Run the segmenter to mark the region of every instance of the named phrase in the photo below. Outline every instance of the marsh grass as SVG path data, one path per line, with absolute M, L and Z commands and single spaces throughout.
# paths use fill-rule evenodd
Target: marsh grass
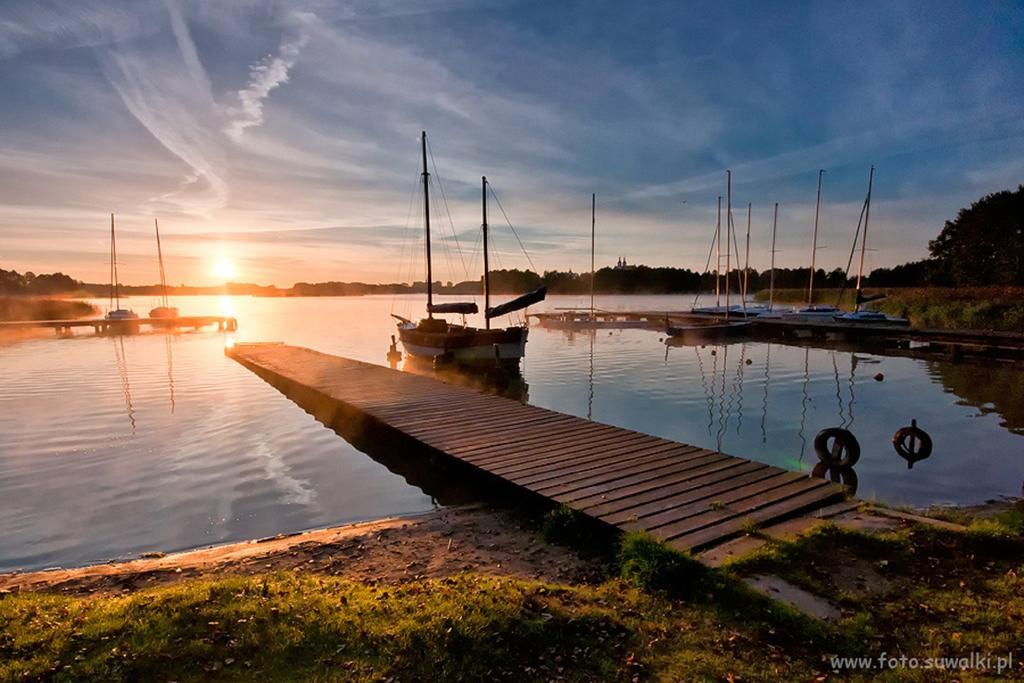
M 1024 332 L 1024 287 L 972 287 L 952 288 L 928 287 L 924 288 L 909 288 L 865 289 L 866 294 L 887 293 L 886 298 L 868 303 L 868 307 L 882 311 L 891 316 L 906 317 L 913 326 L 927 328 Z M 806 289 L 782 289 L 775 292 L 775 301 L 781 303 L 805 303 Z M 817 289 L 814 298 L 815 303 L 836 304 L 839 289 Z M 844 290 L 840 308 L 853 309 L 855 302 L 855 292 L 850 288 Z M 768 300 L 768 291 L 759 291 L 756 295 L 757 300 Z
M 0 321 L 43 320 L 72 319 L 84 317 L 94 313 L 98 310 L 88 302 L 66 299 L 47 299 L 31 297 L 11 296 L 0 297 Z

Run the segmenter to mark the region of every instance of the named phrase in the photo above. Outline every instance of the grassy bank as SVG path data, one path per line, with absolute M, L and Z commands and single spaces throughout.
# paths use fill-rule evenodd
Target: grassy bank
M 625 536 L 619 557 L 608 564 L 609 579 L 595 584 L 566 584 L 466 572 L 450 577 L 402 582 L 357 581 L 310 571 L 184 579 L 176 584 L 119 594 L 73 595 L 45 592 L 0 596 L 0 679 L 5 680 L 493 680 L 822 680 L 879 680 L 879 671 L 834 669 L 833 655 L 870 656 L 961 657 L 972 652 L 1024 656 L 1024 569 L 1018 512 L 1004 518 L 970 522 L 965 532 L 906 525 L 879 535 L 843 530 L 829 524 L 795 542 L 775 541 L 715 571 L 642 535 Z M 751 591 L 740 578 L 769 572 L 837 604 L 842 614 L 836 623 L 817 622 Z M 988 680 L 992 671 L 901 670 L 887 671 L 890 680 Z
M 1024 288 L 1006 287 L 979 287 L 975 288 L 894 288 L 882 290 L 866 289 L 866 294 L 887 293 L 886 298 L 872 302 L 868 306 L 895 316 L 907 317 L 914 326 L 942 329 L 968 329 L 998 331 L 1024 332 Z M 775 291 L 775 301 L 779 303 L 805 303 L 807 290 L 785 289 Z M 821 289 L 815 291 L 815 303 L 837 304 L 838 289 Z M 849 289 L 844 291 L 840 306 L 849 309 L 853 307 L 855 293 Z M 757 300 L 768 300 L 768 291 L 759 291 L 756 295 Z
M 96 313 L 97 309 L 87 302 L 67 299 L 47 299 L 31 297 L 0 297 L 0 321 L 39 320 L 71 319 L 84 317 Z

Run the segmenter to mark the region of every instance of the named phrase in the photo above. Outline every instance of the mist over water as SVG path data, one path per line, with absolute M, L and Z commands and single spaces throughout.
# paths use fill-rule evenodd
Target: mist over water
M 67 565 L 135 556 L 149 550 L 174 550 L 430 509 L 447 501 L 428 481 L 396 466 L 403 454 L 362 452 L 316 421 L 272 387 L 222 354 L 225 341 L 281 341 L 383 365 L 395 322 L 389 312 L 416 319 L 423 311 L 422 296 L 284 299 L 183 297 L 174 301 L 183 315 L 223 313 L 239 317 L 236 334 L 207 332 L 100 338 L 84 332 L 72 339 L 43 338 L 0 347 L 0 570 Z M 862 455 L 856 469 L 857 496 L 901 505 L 973 504 L 998 496 L 1020 495 L 1024 470 L 1024 372 L 1006 364 L 953 363 L 765 343 L 667 347 L 656 330 L 567 331 L 532 327 L 523 372 L 528 403 L 796 470 L 810 471 L 818 462 L 811 442 L 826 426 L 850 429 L 861 443 Z M 891 447 L 892 433 L 914 420 L 933 437 L 934 453 L 910 469 Z M 669 297 L 598 297 L 598 307 L 609 309 L 687 309 L 693 297 Z M 551 297 L 539 309 L 585 305 L 586 297 Z M 140 296 L 129 304 L 142 311 L 152 302 Z

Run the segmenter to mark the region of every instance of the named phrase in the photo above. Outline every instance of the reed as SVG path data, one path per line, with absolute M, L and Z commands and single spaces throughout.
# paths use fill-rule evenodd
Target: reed
M 886 298 L 869 303 L 868 307 L 883 311 L 888 315 L 905 317 L 916 327 L 946 329 L 1024 332 L 1024 287 L 976 287 L 954 288 L 927 287 L 923 288 L 890 288 L 882 289 L 868 288 L 864 290 L 867 295 L 886 293 Z M 819 289 L 814 292 L 814 303 L 836 304 L 838 299 L 840 308 L 853 309 L 855 302 L 855 290 L 844 289 L 840 300 L 840 289 Z M 806 289 L 781 289 L 775 291 L 774 302 L 785 304 L 806 303 Z M 769 298 L 767 289 L 755 294 L 756 300 L 765 301 Z
M 41 320 L 73 319 L 88 316 L 97 312 L 96 307 L 86 302 L 66 299 L 44 299 L 32 297 L 9 296 L 0 298 L 0 321 Z

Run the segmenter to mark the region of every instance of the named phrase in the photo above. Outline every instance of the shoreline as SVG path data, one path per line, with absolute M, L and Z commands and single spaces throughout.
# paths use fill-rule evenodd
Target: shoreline
M 446 577 L 465 572 L 548 581 L 590 583 L 601 579 L 600 566 L 561 546 L 546 543 L 514 513 L 489 506 L 475 505 L 449 507 L 413 515 L 405 515 L 168 553 L 151 552 L 134 559 L 74 567 L 0 573 L 0 595 L 54 590 L 73 595 L 121 593 L 198 578 L 228 575 L 251 575 L 271 572 L 312 570 L 325 574 L 372 583 L 394 583 Z

